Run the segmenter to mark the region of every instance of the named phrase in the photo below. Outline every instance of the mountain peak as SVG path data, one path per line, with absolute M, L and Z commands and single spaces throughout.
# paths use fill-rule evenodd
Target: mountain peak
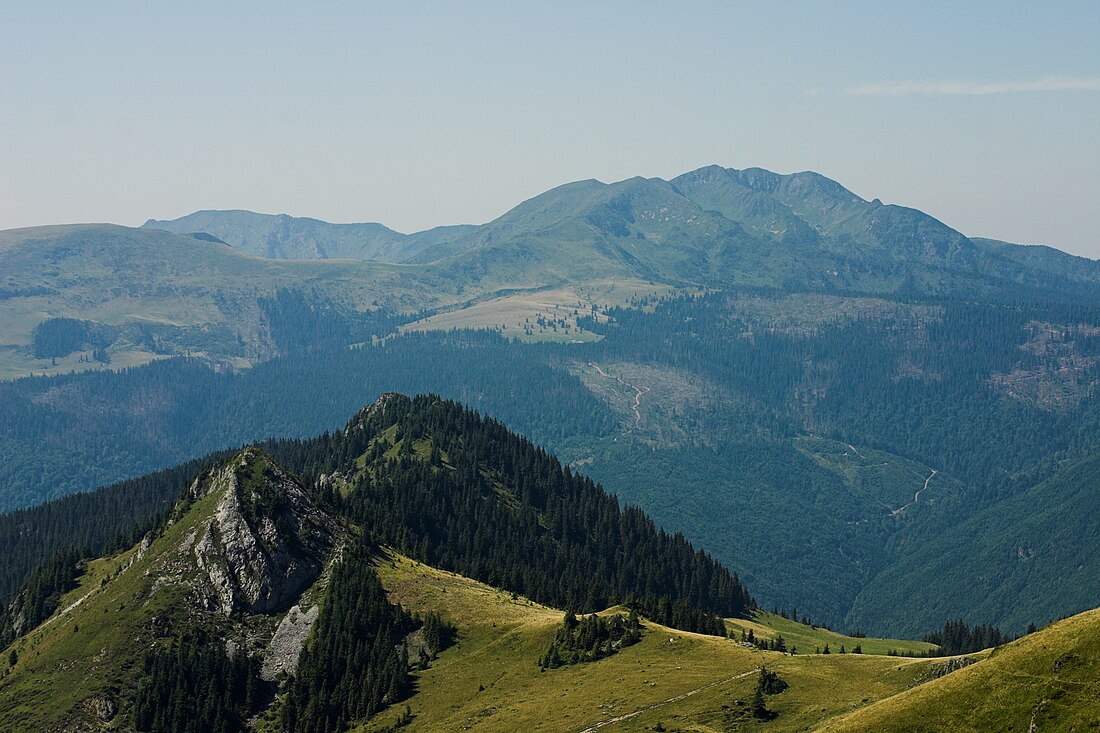
M 320 575 L 326 555 L 333 545 L 337 528 L 335 522 L 316 506 L 302 486 L 261 450 L 247 447 L 229 461 L 212 469 L 193 483 L 189 493 L 192 501 L 199 502 L 209 497 L 213 505 L 203 525 L 193 537 L 189 548 L 204 576 L 201 583 L 204 607 L 230 615 L 236 612 L 266 613 L 284 610 Z

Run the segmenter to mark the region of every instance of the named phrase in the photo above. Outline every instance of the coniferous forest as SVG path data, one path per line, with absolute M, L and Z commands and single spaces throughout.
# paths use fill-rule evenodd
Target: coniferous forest
M 147 653 L 144 664 L 143 677 L 136 694 L 132 719 L 137 730 L 150 733 L 234 733 L 245 729 L 247 720 L 265 701 L 265 693 L 259 677 L 259 662 L 243 652 L 229 654 L 223 643 L 199 630 L 188 632 L 173 640 L 171 644 Z
M 353 420 L 348 430 L 309 441 L 275 441 L 264 446 L 282 464 L 311 477 L 346 472 L 351 490 L 343 507 L 349 517 L 370 530 L 377 540 L 422 561 L 555 606 L 592 611 L 632 599 L 644 615 L 685 629 L 713 633 L 721 626 L 717 616 L 742 615 L 755 604 L 736 576 L 706 553 L 692 547 L 682 535 L 665 533 L 638 509 L 622 506 L 593 481 L 573 472 L 544 450 L 508 431 L 503 424 L 436 397 L 391 395 Z M 374 470 L 354 471 L 358 456 L 365 456 Z M 418 448 L 427 450 L 426 460 L 414 454 Z M 392 440 L 377 439 L 389 429 Z
M 1074 472 L 1100 443 L 1097 393 L 1100 314 L 1086 306 L 799 296 L 762 290 L 638 302 L 640 309 L 611 309 L 612 322 L 581 319 L 602 341 L 568 346 L 516 344 L 491 333 L 407 334 L 352 348 L 334 346 L 358 327 L 345 318 L 323 330 L 335 339 L 307 349 L 301 335 L 335 313 L 331 305 L 300 293 L 283 292 L 264 307 L 300 335 L 283 338 L 285 354 L 240 373 L 218 372 L 195 360 L 174 359 L 131 370 L 21 380 L 1 384 L 0 443 L 8 459 L 0 469 L 12 506 L 32 502 L 44 491 L 67 493 L 273 435 L 300 437 L 334 429 L 383 391 L 434 392 L 468 403 L 570 461 L 577 460 L 625 501 L 643 506 L 660 525 L 677 528 L 743 574 L 768 604 L 802 606 L 833 626 L 916 633 L 957 615 L 1013 629 L 1087 607 L 1087 591 L 1078 584 L 1066 604 L 1055 604 L 1044 580 L 1057 572 L 1027 574 L 1034 601 L 1004 619 L 1005 599 L 986 601 L 948 566 L 935 575 L 952 583 L 951 603 L 914 618 L 891 614 L 896 573 L 931 583 L 926 560 L 896 549 L 909 544 L 930 548 L 938 537 L 973 537 L 957 525 L 968 518 L 1003 527 L 1017 512 L 1012 503 L 1049 476 Z M 81 537 L 80 551 L 149 521 L 173 493 L 132 497 L 94 523 L 58 523 L 74 504 L 59 502 L 48 511 L 0 516 L 0 543 L 15 548 L 0 590 L 9 596 L 32 566 Z M 589 364 L 631 364 L 673 381 L 703 380 L 714 392 L 672 412 L 655 412 L 661 385 L 642 399 L 639 431 L 592 389 Z M 808 453 L 802 441 L 809 437 L 882 452 L 879 461 L 925 466 L 909 497 L 934 468 L 937 472 L 920 504 L 896 515 L 905 500 L 875 496 L 891 477 L 851 476 Z M 768 549 L 793 547 L 810 535 L 827 548 L 810 563 L 803 554 Z M 1011 584 L 1022 569 L 1006 562 L 983 567 Z M 35 532 L 45 549 L 29 548 L 18 532 Z M 1034 516 L 1049 524 L 1061 509 L 1051 505 Z M 770 505 L 785 521 L 769 521 L 758 511 Z M 774 312 L 814 309 L 812 315 L 775 317 Z M 957 567 L 974 549 L 958 547 Z M 1046 525 L 1035 536 L 1051 536 Z
M 339 563 L 330 582 L 310 645 L 302 654 L 296 674 L 288 686 L 280 713 L 283 729 L 289 733 L 340 733 L 350 722 L 369 718 L 385 706 L 402 701 L 411 691 L 408 651 L 403 639 L 419 625 L 412 615 L 390 602 L 371 565 L 371 546 L 367 538 L 361 538 Z
M 926 634 L 923 640 L 938 645 L 937 656 L 947 656 L 970 653 L 999 646 L 1013 640 L 995 626 L 981 625 L 969 626 L 962 618 L 945 622 L 943 628 Z
M 641 639 L 642 627 L 636 612 L 632 611 L 629 616 L 614 614 L 609 617 L 602 617 L 595 614 L 579 617 L 571 612 L 566 614 L 551 645 L 539 661 L 540 667 L 551 669 L 566 665 L 595 661 L 611 655 L 623 648 L 633 645 Z

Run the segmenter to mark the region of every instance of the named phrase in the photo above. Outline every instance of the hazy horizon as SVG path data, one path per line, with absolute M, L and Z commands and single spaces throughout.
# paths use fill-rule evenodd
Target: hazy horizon
M 491 220 L 524 200 L 564 183 L 591 178 L 611 182 L 637 175 L 667 179 L 708 164 L 789 172 L 813 170 L 837 181 L 862 197 L 917 208 L 970 236 L 1050 246 L 1097 259 L 1100 254 L 1092 213 L 1100 186 L 1100 140 L 1086 120 L 1100 118 L 1100 51 L 1094 41 L 1100 7 L 1083 2 L 1031 8 L 941 3 L 906 10 L 859 2 L 830 7 L 796 2 L 777 9 L 765 4 L 635 4 L 434 7 L 343 4 L 307 9 L 288 4 L 198 4 L 174 9 L 123 2 L 92 6 L 45 3 L 0 10 L 0 37 L 8 51 L 0 62 L 0 96 L 6 109 L 0 139 L 0 228 L 83 222 L 112 222 L 130 226 L 207 209 L 241 209 L 343 222 L 376 221 L 402 232 Z

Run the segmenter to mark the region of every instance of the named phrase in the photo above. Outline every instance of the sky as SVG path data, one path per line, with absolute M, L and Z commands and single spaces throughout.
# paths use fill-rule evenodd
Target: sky
M 846 2 L 672 3 L 622 2 L 494 3 L 68 2 L 0 0 L 0 229 L 56 223 L 113 222 L 130 226 L 204 209 L 237 208 L 345 221 L 379 221 L 400 231 L 491 220 L 526 198 L 571 180 L 674 176 L 708 164 L 823 173 L 862 196 L 918 208 L 969 235 L 1048 245 L 1100 259 L 1100 2 Z

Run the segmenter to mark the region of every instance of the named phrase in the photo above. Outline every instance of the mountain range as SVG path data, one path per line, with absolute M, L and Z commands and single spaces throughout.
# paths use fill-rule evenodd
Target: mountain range
M 669 180 L 636 178 L 607 185 L 593 180 L 566 184 L 525 202 L 485 225 L 445 227 L 405 236 L 377 224 L 347 225 L 237 211 L 206 211 L 171 221 L 150 220 L 141 230 L 105 225 L 32 228 L 0 232 L 0 376 L 94 368 L 101 362 L 79 362 L 34 346 L 35 327 L 50 317 L 88 320 L 123 329 L 113 355 L 115 365 L 139 364 L 164 355 L 195 353 L 237 367 L 261 361 L 278 353 L 257 302 L 289 288 L 345 312 L 385 311 L 396 314 L 454 313 L 448 324 L 487 326 L 494 303 L 519 293 L 565 292 L 563 303 L 578 296 L 617 306 L 637 294 L 687 288 L 760 288 L 912 298 L 962 297 L 1006 301 L 1097 303 L 1100 263 L 1050 249 L 969 238 L 918 210 L 863 200 L 834 181 L 813 173 L 781 175 L 758 169 L 736 170 L 711 166 Z
M 297 496 L 322 506 L 318 534 L 264 546 L 268 565 L 322 593 L 324 572 L 365 522 L 390 534 L 362 546 L 391 598 L 409 592 L 423 613 L 445 609 L 421 596 L 443 570 L 526 597 L 542 611 L 503 616 L 538 629 L 537 657 L 568 659 L 571 641 L 546 649 L 564 610 L 603 610 L 629 593 L 585 589 L 554 595 L 532 571 L 459 562 L 430 551 L 441 524 L 387 493 L 396 479 L 386 462 L 417 457 L 458 469 L 450 450 L 393 439 L 379 455 L 344 443 L 360 408 L 384 393 L 439 394 L 505 423 L 615 495 L 623 512 L 645 512 L 668 536 L 702 549 L 747 589 L 739 604 L 714 605 L 685 587 L 669 593 L 668 607 L 647 606 L 650 624 L 713 633 L 715 613 L 730 627 L 807 644 L 928 651 L 914 640 L 954 619 L 1012 636 L 1100 605 L 1095 502 L 1100 448 L 1100 263 L 1050 249 L 967 237 L 920 211 L 863 199 L 823 176 L 708 167 L 675 178 L 569 183 L 522 203 L 492 222 L 403 235 L 378 224 L 347 225 L 238 211 L 206 212 L 143 226 L 75 225 L 0 231 L 0 511 L 0 547 L 6 560 L 0 591 L 19 658 L 61 593 L 72 593 L 70 567 L 104 567 L 102 558 L 138 545 L 157 521 L 179 521 L 181 484 L 238 456 L 238 447 L 277 436 L 291 441 L 264 444 L 279 490 L 242 503 L 249 527 L 302 525 Z M 242 615 L 270 633 L 305 587 L 295 585 L 269 607 L 241 607 L 233 584 L 271 588 L 272 581 L 226 577 L 209 581 L 228 594 L 205 603 L 214 614 Z M 891 695 L 932 669 L 922 662 L 903 674 L 883 661 L 836 703 L 851 711 L 873 686 Z M 372 468 L 370 490 L 397 504 L 348 511 L 346 486 L 321 477 L 345 472 L 352 453 Z M 489 490 L 509 508 L 525 506 L 532 477 L 519 473 Z M 574 536 L 562 512 L 540 504 L 534 524 Z M 436 410 L 418 401 L 392 433 L 414 430 Z M 424 622 L 378 606 L 383 622 L 411 633 Z M 398 714 L 380 698 L 407 693 L 390 667 L 388 689 L 369 705 Z M 612 570 L 620 560 L 579 552 L 575 559 Z M 123 697 L 111 691 L 84 697 L 83 709 Z M 482 456 L 459 474 L 495 474 Z M 357 571 L 347 581 L 372 594 L 375 582 Z M 462 582 L 447 587 L 478 598 L 489 591 Z M 242 626 L 229 636 L 259 651 Z M 635 627 L 616 627 L 617 640 L 635 640 Z M 427 548 L 401 538 L 428 531 Z M 606 510 L 586 505 L 569 510 L 583 517 Z M 693 599 L 673 617 L 677 593 Z M 504 521 L 478 514 L 472 528 Z M 471 600 L 462 614 L 490 613 Z
M 645 279 L 684 285 L 726 285 L 777 282 L 829 289 L 892 293 L 905 286 L 931 293 L 954 290 L 970 279 L 992 294 L 1009 285 L 1050 289 L 1052 279 L 1096 283 L 1100 275 L 1096 263 L 1048 248 L 1011 246 L 991 240 L 971 239 L 918 210 L 863 199 L 829 178 L 810 172 L 782 175 L 761 169 L 736 170 L 711 165 L 669 180 L 634 178 L 611 184 L 590 180 L 567 184 L 528 200 L 486 225 L 443 227 L 405 236 L 378 224 L 331 224 L 313 219 L 255 214 L 241 211 L 202 211 L 171 221 L 149 220 L 143 227 L 182 233 L 205 231 L 249 254 L 274 259 L 353 259 L 405 264 L 423 264 L 446 261 L 453 267 L 478 271 L 502 266 L 501 259 L 514 252 L 512 267 L 539 266 L 543 285 L 551 285 L 550 272 L 569 282 L 608 276 Z M 562 271 L 565 257 L 573 259 L 574 266 Z

